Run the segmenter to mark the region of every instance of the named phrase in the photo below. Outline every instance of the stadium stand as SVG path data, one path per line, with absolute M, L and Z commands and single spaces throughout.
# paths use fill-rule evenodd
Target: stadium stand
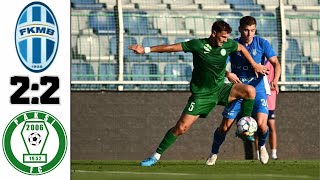
M 187 53 L 183 52 L 176 52 L 175 54 L 181 57 L 178 59 L 182 59 L 185 62 L 192 62 L 193 58 L 193 57 L 192 53 L 188 52 Z M 191 37 L 179 37 L 175 39 L 175 43 L 178 43 L 188 41 L 192 39 Z
M 134 44 L 138 44 L 137 40 L 135 37 L 131 36 L 128 36 L 124 37 L 124 48 L 125 46 L 124 51 L 124 59 L 129 62 L 134 62 L 138 61 L 139 62 L 145 62 L 147 57 L 143 55 L 138 55 L 131 51 L 127 48 L 129 45 Z M 110 38 L 110 52 L 111 54 L 116 56 L 118 53 L 118 49 L 117 45 L 118 45 L 116 36 L 114 36 Z
M 77 53 L 80 54 L 85 55 L 86 59 L 86 60 L 90 61 L 91 60 L 114 60 L 114 55 L 116 54 L 110 55 L 108 49 L 109 48 L 108 38 L 107 36 L 98 36 L 94 34 L 90 34 L 88 35 L 82 35 L 77 38 Z
M 173 53 L 152 53 L 148 54 L 149 59 L 153 61 L 166 62 L 177 62 L 179 58 L 179 56 L 178 56 Z M 169 44 L 169 40 L 168 37 L 144 37 L 142 41 L 142 46 L 147 47 L 158 45 L 160 45 Z
M 89 27 L 92 28 L 94 33 L 100 35 L 114 35 L 116 32 L 116 28 L 115 13 L 112 11 L 101 10 L 99 11 L 91 11 L 89 17 Z
M 157 35 L 159 31 L 160 30 L 154 29 L 152 28 L 147 16 L 147 13 L 143 11 L 137 11 L 133 12 L 125 11 L 127 12 L 123 12 L 123 18 L 125 31 L 129 34 L 134 35 Z
M 243 14 L 241 12 L 237 12 L 233 11 L 231 12 L 220 12 L 219 11 L 218 16 L 220 16 L 222 20 L 227 21 L 225 22 L 229 23 L 232 28 L 232 32 L 231 35 L 236 36 L 239 34 L 238 31 L 239 21 L 242 16 L 243 18 Z
M 134 3 L 137 8 L 141 10 L 151 10 L 162 11 L 167 9 L 167 4 L 162 4 L 162 0 L 154 0 L 150 1 L 140 0 L 131 0 L 131 3 Z
M 142 63 L 138 64 L 133 64 L 131 68 L 131 72 L 132 80 L 135 81 L 160 81 L 160 74 L 158 65 L 154 63 Z M 159 85 L 147 84 L 143 84 L 141 85 L 140 85 L 135 86 L 140 89 L 159 89 Z
M 277 29 L 277 22 L 274 13 L 270 12 L 251 12 L 250 15 L 251 16 L 255 17 L 257 22 L 257 35 L 260 35 L 264 37 L 267 36 L 276 36 L 278 32 Z
M 320 61 L 320 40 L 316 38 L 312 39 L 305 39 L 303 43 L 303 52 L 304 56 L 310 56 L 312 62 L 315 63 L 319 63 Z
M 186 81 L 190 82 L 191 80 L 192 72 L 192 68 L 190 64 L 184 63 L 167 63 L 164 69 L 164 80 L 167 81 Z M 168 85 L 168 89 L 184 89 L 184 90 L 188 89 L 189 85 Z
M 198 9 L 198 5 L 193 3 L 193 0 L 185 0 L 181 1 L 173 0 L 163 0 L 163 3 L 168 4 L 169 9 L 174 10 L 191 11 L 196 11 Z
M 247 10 L 254 11 L 258 11 L 262 10 L 262 6 L 258 4 L 254 4 L 256 3 L 252 0 L 226 0 L 226 3 L 231 5 L 231 8 L 236 11 L 249 11 Z
M 239 36 L 238 27 L 240 18 L 247 15 L 254 16 L 257 20 L 257 34 L 268 40 L 281 58 L 279 39 L 281 35 L 280 17 L 275 13 L 279 2 L 267 0 L 188 0 L 184 1 L 180 0 L 122 0 L 124 34 L 123 45 L 125 74 L 125 79 L 130 81 L 138 77 L 136 73 L 147 72 L 152 75 L 142 81 L 149 81 L 151 77 L 157 77 L 159 81 L 168 81 L 167 76 L 169 64 L 188 64 L 192 66 L 192 53 L 179 52 L 175 53 L 152 53 L 145 55 L 137 55 L 127 49 L 128 45 L 137 43 L 147 46 L 176 43 L 186 41 L 192 38 L 204 38 L 210 35 L 212 23 L 218 19 L 222 19 L 229 23 L 233 30 L 231 38 Z M 110 81 L 117 80 L 118 74 L 118 46 L 117 37 L 119 29 L 116 5 L 117 1 L 113 0 L 71 0 L 71 38 L 72 64 L 89 64 L 93 67 L 93 71 L 79 70 L 91 68 L 71 68 L 75 73 L 74 77 L 85 78 L 89 81 Z M 287 32 L 285 69 L 287 77 L 285 81 L 297 81 L 295 71 L 306 82 L 319 82 L 319 78 L 320 47 L 319 37 L 320 31 L 319 0 L 286 0 L 284 2 L 286 33 Z M 171 90 L 187 90 L 186 86 L 181 86 L 147 85 L 135 86 L 126 84 L 127 90 L 141 89 L 145 90 L 165 87 Z M 98 86 L 98 88 L 109 90 L 117 90 L 117 85 Z M 176 65 L 171 72 L 179 72 L 180 66 Z M 138 66 L 140 64 L 155 64 L 150 67 Z M 177 77 L 173 80 L 184 81 L 182 77 Z M 299 89 L 297 85 L 292 86 L 288 85 L 288 87 Z M 115 72 L 115 76 L 109 76 L 110 72 Z M 82 77 L 76 74 L 84 73 Z M 87 88 L 95 87 L 91 85 Z M 86 86 L 77 86 L 81 88 Z M 98 72 L 95 76 L 94 72 Z
M 297 39 L 293 38 L 287 38 L 286 45 L 286 62 L 290 63 L 299 62 L 307 62 L 309 61 L 308 57 L 303 56 L 302 53 L 301 49 L 300 48 Z M 280 45 L 279 47 L 279 42 L 278 38 L 274 38 L 271 42 L 273 49 L 277 52 L 275 53 L 279 55 L 279 51 Z
M 106 4 L 102 3 L 97 3 L 96 0 L 71 0 L 71 7 L 75 9 L 91 9 L 91 10 L 95 9 L 99 9 L 106 8 Z

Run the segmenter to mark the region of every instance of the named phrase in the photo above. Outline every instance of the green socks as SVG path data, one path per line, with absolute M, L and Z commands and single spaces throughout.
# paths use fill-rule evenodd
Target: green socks
M 156 151 L 157 153 L 161 154 L 176 141 L 177 137 L 177 136 L 174 135 L 171 131 L 171 130 L 170 128 L 159 145 Z
M 254 101 L 254 99 L 243 99 L 243 100 L 241 108 L 241 115 L 242 117 L 247 116 L 251 116 L 254 104 L 255 99 Z

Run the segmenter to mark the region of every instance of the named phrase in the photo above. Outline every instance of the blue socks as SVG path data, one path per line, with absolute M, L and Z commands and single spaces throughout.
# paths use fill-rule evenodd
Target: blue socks
M 258 146 L 260 147 L 265 145 L 269 135 L 269 128 L 268 128 L 265 134 L 261 134 L 263 133 L 260 131 L 257 132 L 258 140 Z
M 220 133 L 218 129 L 219 128 L 217 128 L 214 133 L 214 140 L 212 146 L 212 151 L 211 149 L 212 154 L 218 154 L 219 150 L 219 149 L 221 145 L 225 140 L 226 134 Z

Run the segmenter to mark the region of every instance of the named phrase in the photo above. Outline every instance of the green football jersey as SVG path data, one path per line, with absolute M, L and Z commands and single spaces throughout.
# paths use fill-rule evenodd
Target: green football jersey
M 238 44 L 235 40 L 229 39 L 220 47 L 216 46 L 217 47 L 212 47 L 209 43 L 209 38 L 204 38 L 202 39 L 194 39 L 186 42 L 182 42 L 182 47 L 184 52 L 191 52 L 193 55 L 193 65 L 194 67 L 191 80 L 190 87 L 192 94 L 196 96 L 210 95 L 216 91 L 224 82 L 225 73 L 226 69 L 226 63 L 229 53 L 237 51 Z

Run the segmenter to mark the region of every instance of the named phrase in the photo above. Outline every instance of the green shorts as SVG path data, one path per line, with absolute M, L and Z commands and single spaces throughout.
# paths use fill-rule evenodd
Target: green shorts
M 183 114 L 198 115 L 202 118 L 206 118 L 211 111 L 217 104 L 220 105 L 226 106 L 228 104 L 228 100 L 231 89 L 233 85 L 232 83 L 224 83 L 217 91 L 209 95 L 203 96 L 195 96 L 194 94 L 190 96 L 188 101 L 183 111 Z

